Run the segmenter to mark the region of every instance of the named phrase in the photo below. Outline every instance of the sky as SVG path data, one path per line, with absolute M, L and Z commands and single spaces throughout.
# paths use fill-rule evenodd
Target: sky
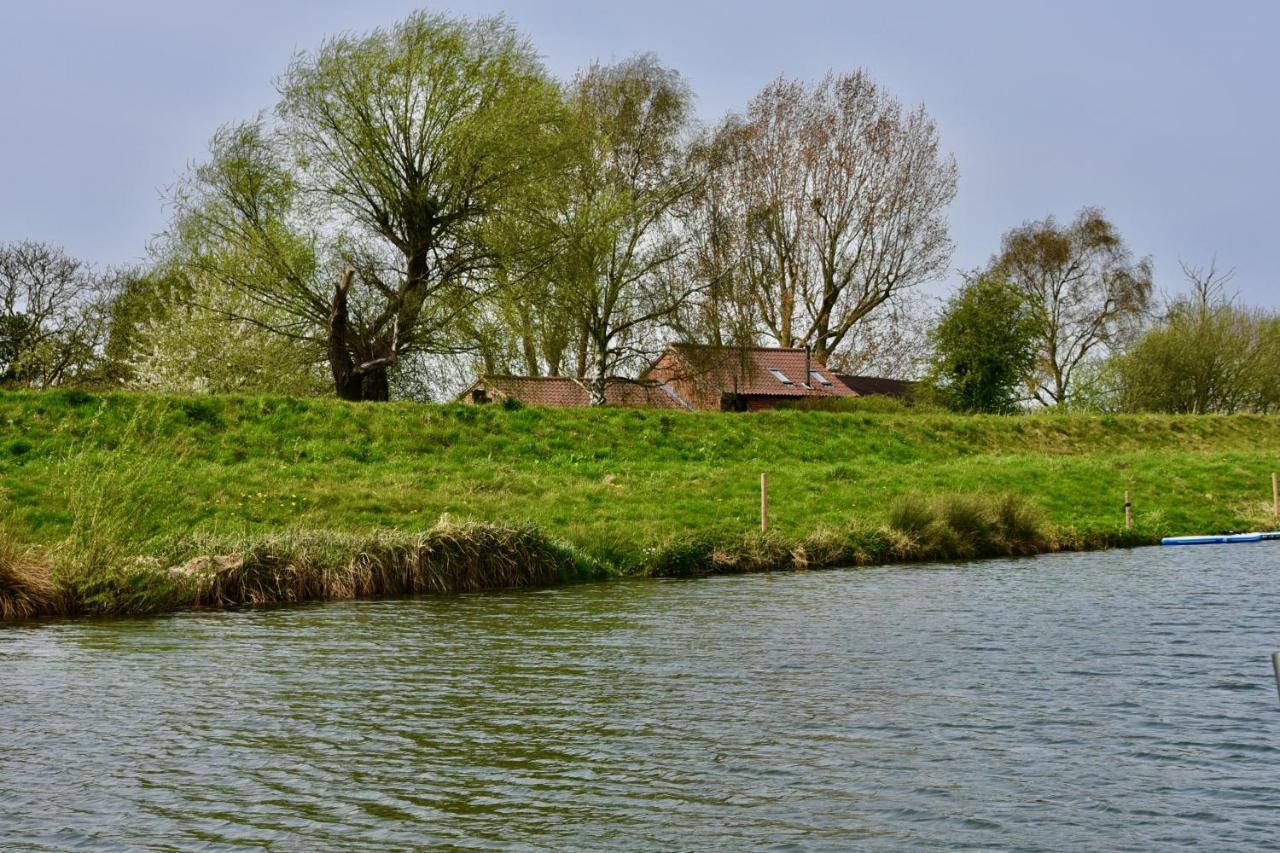
M 710 3 L 688 0 L 629 3 L 456 0 L 427 8 L 463 15 L 504 14 L 534 42 L 551 72 L 564 77 L 593 60 L 610 61 L 649 51 L 686 76 L 698 96 L 698 114 L 709 123 L 736 109 L 779 74 L 806 80 L 862 67 L 906 104 L 924 103 L 960 169 L 960 190 L 949 214 L 956 249 L 947 285 L 988 260 L 1007 229 L 1051 214 L 1068 221 L 1083 205 L 1102 206 L 1136 254 L 1154 257 L 1158 287 L 1171 293 L 1181 287 L 1179 260 L 1236 269 L 1235 287 L 1245 301 L 1280 308 L 1280 49 L 1280 2 L 997 2 L 993 0 L 873 0 Z M 166 221 L 165 191 L 204 151 L 216 127 L 270 108 L 275 100 L 273 81 L 296 51 L 315 49 L 327 35 L 388 25 L 424 3 L 401 0 L 223 0 L 200 2 L 169 0 L 0 0 L 0 236 L 0 241 L 31 239 L 53 242 L 98 266 L 139 262 Z

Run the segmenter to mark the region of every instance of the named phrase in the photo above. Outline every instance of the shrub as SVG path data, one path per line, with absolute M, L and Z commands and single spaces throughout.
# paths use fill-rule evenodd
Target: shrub
M 1011 413 L 1017 410 L 1020 386 L 1035 365 L 1037 325 L 1029 304 L 1017 289 L 1001 278 L 981 277 L 967 283 L 951 300 L 930 335 L 935 349 L 935 357 L 931 369 L 931 383 L 942 401 L 957 412 Z
M 68 406 L 74 408 L 86 405 L 95 402 L 96 398 L 91 394 L 79 388 L 66 388 L 55 392 L 52 396 Z
M 210 402 L 206 400 L 182 400 L 178 405 L 187 420 L 193 424 L 203 424 L 211 426 L 221 426 L 222 420 L 217 408 Z

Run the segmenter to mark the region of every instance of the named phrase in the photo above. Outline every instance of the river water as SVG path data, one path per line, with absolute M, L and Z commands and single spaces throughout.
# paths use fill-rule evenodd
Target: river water
M 789 849 L 1256 849 L 1280 843 L 1280 709 L 1268 654 L 1280 647 L 1280 543 L 1042 557 L 1037 559 L 662 582 L 626 582 L 541 591 L 0 628 L 0 848 L 379 849 L 442 845 L 538 848 Z

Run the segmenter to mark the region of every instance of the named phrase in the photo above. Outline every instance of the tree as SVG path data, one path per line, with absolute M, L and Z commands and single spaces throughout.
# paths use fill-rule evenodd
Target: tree
M 1117 231 L 1098 208 L 1083 208 L 1071 224 L 1060 227 L 1053 217 L 1026 223 L 1003 236 L 1001 251 L 992 259 L 989 274 L 1005 279 L 1022 293 L 1031 306 L 1037 326 L 1038 361 L 1025 378 L 1032 397 L 1044 405 L 1062 405 L 1068 400 L 1076 373 L 1091 358 L 1103 356 L 1134 334 L 1149 308 L 1152 291 L 1152 265 L 1149 258 L 1135 259 Z
M 228 319 L 259 324 L 275 334 L 324 345 L 336 394 L 350 400 L 388 400 L 393 366 L 416 353 L 447 352 L 457 346 L 454 321 L 492 289 L 497 258 L 485 232 L 494 220 L 519 209 L 526 186 L 555 165 L 561 137 L 559 95 L 528 43 L 499 18 L 470 22 L 419 12 L 388 29 L 330 39 L 317 52 L 298 56 L 279 81 L 280 99 L 271 122 L 265 118 L 226 127 L 212 140 L 210 160 L 193 171 L 174 196 L 176 214 L 168 245 L 172 259 L 212 286 L 237 291 L 262 309 L 250 315 L 228 315 Z M 196 300 L 209 309 L 229 303 L 195 294 Z
M 1016 410 L 1020 401 L 1019 392 L 1026 374 L 1035 364 L 1038 327 L 1034 312 L 1021 291 L 1002 279 L 987 275 L 972 279 L 952 298 L 931 334 L 935 352 L 930 378 L 943 401 L 952 409 L 968 412 L 1009 413 Z
M 1181 265 L 1189 285 L 1189 293 L 1169 303 L 1159 324 L 1144 333 L 1128 351 L 1113 358 L 1111 364 L 1119 407 L 1124 410 L 1193 414 L 1280 411 L 1280 317 L 1238 305 L 1225 289 L 1233 273 L 1218 271 L 1215 263 L 1206 268 Z
M 956 195 L 956 163 L 941 152 L 936 128 L 921 106 L 909 111 L 860 70 L 852 74 L 826 77 L 812 88 L 780 77 L 751 100 L 743 116 L 730 116 L 719 127 L 710 147 L 725 153 L 709 160 L 708 178 L 718 185 L 706 198 L 719 209 L 705 214 L 716 226 L 702 230 L 706 254 L 724 261 L 736 256 L 734 276 L 743 286 L 729 293 L 746 293 L 766 335 L 782 346 L 811 346 L 819 359 L 833 359 L 853 342 L 857 327 L 882 306 L 945 271 L 951 252 L 944 211 Z
M 116 278 L 111 274 L 97 275 L 85 264 L 67 255 L 63 249 L 43 243 L 25 241 L 0 244 L 0 383 L 45 388 L 68 383 L 85 377 L 101 358 L 108 322 L 107 309 Z
M 681 77 L 649 56 L 640 56 L 612 66 L 591 65 L 567 86 L 565 97 L 573 124 L 571 156 L 518 226 L 519 241 L 539 248 L 538 254 L 525 258 L 538 268 L 523 277 L 529 284 L 515 304 L 499 306 L 518 341 L 527 369 L 541 361 L 548 373 L 570 372 L 588 378 L 592 405 L 603 405 L 606 379 L 620 365 L 656 351 L 655 331 L 667 324 L 701 286 L 678 275 L 677 262 L 687 249 L 688 237 L 679 227 L 678 212 L 695 187 L 684 167 L 691 114 L 691 93 Z
M 744 156 L 741 146 L 741 135 L 725 128 L 736 127 L 730 118 L 720 130 L 701 135 L 689 149 L 687 169 L 693 180 L 694 191 L 681 208 L 682 226 L 690 236 L 689 249 L 682 261 L 682 274 L 690 281 L 705 284 L 671 319 L 672 328 L 682 340 L 718 347 L 745 347 L 759 345 L 763 324 L 750 281 L 746 274 L 746 231 L 741 220 L 743 203 L 738 194 L 741 188 L 735 178 Z

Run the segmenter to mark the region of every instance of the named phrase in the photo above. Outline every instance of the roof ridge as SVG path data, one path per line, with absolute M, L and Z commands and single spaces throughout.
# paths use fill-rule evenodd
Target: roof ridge
M 731 350 L 766 351 L 781 352 L 792 352 L 801 353 L 805 352 L 805 347 L 758 346 L 746 346 L 705 344 L 682 342 L 672 342 L 670 346 L 681 348 L 697 348 Z
M 591 377 L 553 376 L 534 376 L 511 374 L 485 374 L 480 378 L 487 379 L 515 379 L 536 381 L 545 380 L 566 380 L 578 382 L 590 382 L 595 380 Z M 616 380 L 642 383 L 646 381 L 636 378 L 618 375 L 608 375 L 605 380 Z

